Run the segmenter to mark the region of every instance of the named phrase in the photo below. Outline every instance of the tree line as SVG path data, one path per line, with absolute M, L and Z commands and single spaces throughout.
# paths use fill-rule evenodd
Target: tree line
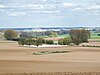
M 91 35 L 89 30 L 82 29 L 80 30 L 75 29 L 74 31 L 72 28 L 72 31 L 71 29 L 69 33 L 70 37 L 67 37 L 59 40 L 58 43 L 61 45 L 69 45 L 70 43 L 74 43 L 75 45 L 79 45 L 81 43 L 88 42 L 88 38 L 89 39 Z
M 46 40 L 43 38 L 25 38 L 23 37 L 19 39 L 18 44 L 24 46 L 25 45 L 29 45 L 30 48 L 30 45 L 36 45 L 38 48 L 39 45 L 46 44 L 54 44 L 53 40 Z
M 48 44 L 54 44 L 53 40 L 46 40 L 43 38 L 38 38 L 38 37 L 34 39 L 35 38 L 29 38 L 28 36 L 28 38 L 21 36 L 19 36 L 17 32 L 13 30 L 7 30 L 4 32 L 4 36 L 7 40 L 11 40 L 18 41 L 18 44 L 23 45 L 30 45 L 28 46 L 32 45 L 36 45 L 38 47 L 40 45 L 45 44 L 43 43 Z M 89 30 L 82 29 L 78 30 L 80 29 L 73 29 L 69 31 L 69 37 L 66 37 L 58 40 L 58 44 L 61 45 L 69 45 L 70 43 L 74 43 L 75 45 L 79 45 L 81 43 L 88 42 L 89 37 L 90 39 L 90 35 L 91 35 Z M 57 35 L 55 33 L 52 34 Z

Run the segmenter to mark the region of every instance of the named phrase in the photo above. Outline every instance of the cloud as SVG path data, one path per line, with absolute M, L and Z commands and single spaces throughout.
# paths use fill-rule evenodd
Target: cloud
M 26 12 L 8 12 L 8 16 L 21 16 L 26 15 Z
M 58 10 L 45 10 L 41 11 L 37 10 L 39 11 L 32 11 L 28 13 L 33 14 L 56 14 L 61 12 Z
M 85 13 L 89 14 L 87 13 L 96 14 L 100 14 L 100 5 L 95 3 L 90 3 L 92 4 L 86 3 L 82 4 L 68 3 L 64 3 L 63 5 L 67 11 L 68 11 L 72 13 Z
M 18 7 L 18 8 L 22 8 L 31 9 L 43 9 L 43 5 L 39 4 L 36 4 L 27 3 L 23 4 L 19 4 Z M 16 6 L 15 5 L 15 7 L 16 7 Z
M 35 4 L 27 3 L 14 3 L 12 4 L 11 2 L 10 4 L 0 5 L 0 8 L 11 9 L 15 9 L 19 8 L 24 9 L 22 8 L 31 9 L 43 9 L 43 5 L 39 4 Z
M 20 7 L 26 8 L 39 9 L 43 9 L 44 8 L 43 5 L 39 4 L 28 4 L 20 6 Z
M 5 4 L 1 6 L 3 11 L 4 9 L 6 11 L 8 16 L 17 16 L 21 15 L 24 16 L 22 15 L 36 14 L 43 14 L 41 13 L 46 14 L 52 14 L 59 13 L 60 12 L 60 8 L 59 10 L 58 5 L 60 7 L 62 7 L 57 4 L 47 4 L 49 3 L 44 4 L 38 3 L 39 4 L 29 3 L 7 3 L 9 4 Z M 42 0 L 45 1 L 47 0 Z
M 66 8 L 73 8 L 77 6 L 79 4 L 71 3 L 63 3 L 63 6 Z
M 5 7 L 4 5 L 0 5 L 0 9 L 2 8 L 6 8 Z
M 0 4 L 0 10 L 2 10 L 6 12 L 7 12 L 7 16 L 8 14 L 12 16 L 17 16 L 21 15 L 24 16 L 22 15 L 36 14 L 36 13 L 39 14 L 37 13 L 43 14 L 41 13 L 45 14 L 43 13 L 48 14 L 62 14 L 77 13 L 83 13 L 81 14 L 87 13 L 87 14 L 89 13 L 94 14 L 92 13 L 96 14 L 100 14 L 100 4 L 96 3 L 83 3 L 85 4 L 81 3 L 72 3 L 62 2 L 64 3 L 57 1 L 59 0 L 49 0 L 51 1 L 45 0 L 35 0 L 30 3 L 31 2 L 27 2 L 32 0 L 30 0 L 24 0 L 22 1 L 18 1 L 15 3 L 10 2 L 2 4 Z

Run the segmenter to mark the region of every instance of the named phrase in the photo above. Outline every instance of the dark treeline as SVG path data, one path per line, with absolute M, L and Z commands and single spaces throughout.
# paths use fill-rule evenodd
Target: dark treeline
M 88 40 L 90 37 L 90 31 L 88 30 L 83 29 L 79 30 L 75 30 L 77 29 L 73 30 L 72 28 L 72 31 L 71 29 L 69 33 L 70 37 L 67 37 L 63 39 L 61 39 L 57 42 L 61 45 L 69 45 L 70 43 L 74 43 L 75 45 L 79 45 L 81 43 L 88 42 Z
M 45 37 L 43 37 L 41 38 L 36 35 L 37 32 L 33 34 L 32 32 L 23 32 L 19 34 L 15 31 L 13 30 L 6 30 L 4 33 L 4 37 L 8 40 L 19 41 L 17 42 L 21 45 L 30 45 L 28 46 L 32 45 L 36 45 L 38 48 L 39 45 L 46 44 L 54 44 L 54 40 L 45 40 Z M 63 38 L 58 40 L 58 44 L 63 45 L 69 45 L 70 43 L 74 43 L 75 45 L 79 45 L 81 43 L 88 42 L 88 40 L 90 37 L 90 31 L 88 30 L 82 29 L 78 30 L 78 29 L 73 30 L 73 29 L 69 31 L 68 32 L 70 36 L 68 37 Z M 38 35 L 41 35 L 42 33 L 42 36 L 47 35 L 48 37 L 46 38 L 51 37 L 57 37 L 58 33 L 53 31 L 48 31 L 43 33 L 41 32 L 40 31 Z M 65 31 L 64 33 L 66 33 Z

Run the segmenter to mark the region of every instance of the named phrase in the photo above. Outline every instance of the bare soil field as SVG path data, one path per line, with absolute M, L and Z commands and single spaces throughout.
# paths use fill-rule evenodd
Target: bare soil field
M 35 48 L 23 47 L 19 46 L 16 42 L 10 43 L 4 43 L 4 41 L 3 40 L 1 44 L 0 42 L 0 74 L 8 73 L 48 73 L 55 72 L 53 73 L 62 72 L 63 74 L 47 74 L 50 75 L 65 75 L 64 73 L 66 72 L 66 75 L 68 71 L 68 73 L 75 72 L 73 73 L 81 72 L 85 73 L 83 72 L 86 72 L 90 74 L 85 74 L 86 75 L 95 75 L 97 74 L 94 74 L 95 72 L 99 73 L 96 75 L 99 75 L 100 75 L 100 48 L 83 47 L 70 47 L 68 46 L 64 47 L 60 47 L 44 48 Z M 42 55 L 32 55 L 33 52 L 48 51 L 59 51 L 57 50 L 64 51 L 62 50 L 71 51 L 67 53 L 48 54 Z M 35 75 L 46 75 L 44 74 L 32 74 Z M 92 74 L 91 74 L 88 72 L 92 72 L 94 73 Z M 70 74 L 68 74 L 68 75 L 72 75 Z M 82 74 L 77 74 L 80 75 Z M 10 75 L 12 74 L 8 74 Z M 24 74 L 26 75 L 28 74 Z

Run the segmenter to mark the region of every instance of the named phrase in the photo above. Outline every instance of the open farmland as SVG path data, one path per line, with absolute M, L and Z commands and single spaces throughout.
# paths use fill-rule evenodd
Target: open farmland
M 94 48 L 88 47 L 60 47 L 44 48 L 35 48 L 23 47 L 19 46 L 16 42 L 2 41 L 0 41 L 1 42 L 0 45 L 0 73 L 38 73 L 36 72 L 40 73 L 44 73 L 59 72 L 63 72 L 61 73 L 68 72 L 75 72 L 73 73 L 80 72 L 100 72 L 100 48 L 98 48 L 92 47 Z M 37 55 L 32 55 L 34 51 L 35 52 L 40 52 L 42 51 L 70 51 L 67 53 L 61 53 L 53 54 Z M 46 74 L 41 74 L 44 75 Z M 62 75 L 64 75 L 63 73 Z
M 100 32 L 91 32 L 91 39 L 100 39 L 100 36 L 97 35 L 100 34 Z

